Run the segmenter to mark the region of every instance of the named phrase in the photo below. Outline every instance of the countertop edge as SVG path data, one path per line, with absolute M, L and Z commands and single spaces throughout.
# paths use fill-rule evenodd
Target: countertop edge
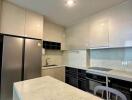
M 41 69 L 43 70 L 56 68 L 63 67 L 65 67 L 65 65 L 58 65 L 58 66 L 46 67 L 42 67 Z

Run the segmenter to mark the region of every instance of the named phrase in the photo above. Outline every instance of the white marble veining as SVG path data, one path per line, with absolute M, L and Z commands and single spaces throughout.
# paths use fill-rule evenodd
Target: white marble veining
M 101 100 L 103 100 L 91 94 L 78 89 L 74 87 L 60 81 L 55 79 L 48 76 L 44 77 L 43 77 L 29 80 L 21 82 L 18 82 L 14 84 L 14 91 L 17 96 L 14 95 L 14 96 L 13 100 Z M 17 97 L 18 95 L 18 98 L 17 99 L 14 97 Z

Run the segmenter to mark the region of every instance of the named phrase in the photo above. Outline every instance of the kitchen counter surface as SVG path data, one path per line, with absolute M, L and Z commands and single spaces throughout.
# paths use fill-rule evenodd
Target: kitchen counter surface
M 45 67 L 42 67 L 42 70 L 48 69 L 61 67 L 65 67 L 65 65 L 59 65 L 55 66 Z
M 44 77 L 38 78 L 24 81 L 15 83 L 14 85 L 13 94 L 13 100 L 103 100 L 91 94 L 78 89 L 67 84 L 55 79 L 48 76 L 46 76 Z
M 125 71 L 121 70 L 117 70 L 113 69 L 112 70 L 107 72 L 108 71 L 100 71 L 91 69 L 87 69 L 87 72 L 92 73 L 99 75 L 101 75 L 105 76 L 119 79 L 132 82 L 132 72 Z
M 108 76 L 114 78 L 120 79 L 132 82 L 132 72 L 123 71 L 119 70 L 110 70 L 112 71 L 108 72 Z
M 72 68 L 76 68 L 88 71 L 88 72 L 98 74 L 99 75 L 106 76 L 110 77 L 124 80 L 129 81 L 131 81 L 132 83 L 132 72 L 128 71 L 118 70 L 112 69 L 112 70 L 107 72 L 105 71 L 100 71 L 91 69 L 87 69 L 90 67 L 86 68 L 81 67 L 83 68 L 77 67 L 70 67 Z M 42 69 L 56 68 L 59 67 L 64 67 L 67 65 L 57 65 L 59 66 L 47 67 L 42 67 Z

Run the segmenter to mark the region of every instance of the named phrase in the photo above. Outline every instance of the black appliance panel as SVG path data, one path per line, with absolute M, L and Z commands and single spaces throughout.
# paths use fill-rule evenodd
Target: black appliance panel
M 108 82 L 109 87 L 113 88 L 118 90 L 124 94 L 125 94 L 128 100 L 132 100 L 132 82 L 130 82 L 118 79 L 113 78 L 109 78 L 109 84 Z
M 61 43 L 57 42 L 45 41 L 43 41 L 43 48 L 47 49 L 56 50 L 60 50 L 61 48 Z

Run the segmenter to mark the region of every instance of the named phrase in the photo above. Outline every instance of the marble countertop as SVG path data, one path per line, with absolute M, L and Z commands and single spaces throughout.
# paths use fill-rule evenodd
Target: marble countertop
M 58 65 L 56 66 L 44 67 L 41 68 L 42 70 L 55 68 L 61 67 L 65 67 L 65 65 Z
M 132 82 L 132 72 L 123 71 L 119 70 L 110 70 L 112 71 L 108 72 L 108 76 L 111 77 L 124 80 Z
M 13 91 L 17 92 L 15 94 L 17 95 L 18 99 L 15 99 L 15 96 L 13 96 L 13 100 L 102 100 L 102 99 L 95 96 L 89 93 L 83 91 L 67 84 L 53 78 L 48 76 L 43 77 L 24 81 L 15 83 L 14 86 L 14 87 Z
M 108 71 L 100 71 L 91 69 L 87 69 L 87 72 L 92 73 L 96 73 L 94 74 L 105 76 L 119 79 L 132 82 L 132 72 L 125 71 L 121 70 L 117 70 L 113 69 L 112 70 L 107 72 Z
M 111 69 L 113 70 L 107 72 L 105 71 L 100 71 L 86 68 L 82 67 L 74 67 L 76 66 L 70 68 L 76 68 L 80 69 L 85 70 L 91 73 L 99 74 L 99 75 L 111 77 L 124 80 L 129 81 L 131 81 L 132 83 L 132 72 L 128 71 L 120 70 Z M 47 67 L 42 67 L 42 69 L 56 68 L 59 67 L 64 67 L 67 65 L 57 65 L 59 66 Z

